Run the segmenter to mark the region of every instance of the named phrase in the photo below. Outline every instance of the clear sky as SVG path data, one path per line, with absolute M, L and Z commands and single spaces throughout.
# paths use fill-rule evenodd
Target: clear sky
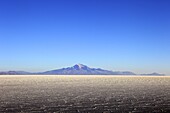
M 89 66 L 102 68 L 110 70 L 131 71 L 138 73 L 142 73 L 157 72 L 166 74 L 170 74 L 170 0 L 0 0 L 0 71 L 13 70 L 36 71 L 43 71 L 65 67 L 71 66 L 77 63 L 81 63 Z

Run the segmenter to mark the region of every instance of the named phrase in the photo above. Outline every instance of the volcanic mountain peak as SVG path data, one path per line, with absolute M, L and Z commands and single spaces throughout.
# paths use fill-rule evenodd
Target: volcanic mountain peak
M 78 69 L 85 69 L 89 68 L 85 65 L 81 64 L 77 64 L 73 66 L 73 68 Z

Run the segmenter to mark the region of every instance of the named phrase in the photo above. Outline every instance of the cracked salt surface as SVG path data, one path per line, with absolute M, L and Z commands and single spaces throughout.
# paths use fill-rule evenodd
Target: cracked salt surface
M 170 112 L 170 77 L 165 76 L 157 77 L 147 77 L 137 76 L 139 77 L 131 76 L 78 76 L 80 75 L 72 76 L 38 76 L 23 76 L 20 75 L 16 76 L 0 76 L 0 113 L 17 113 L 21 112 L 28 113 L 32 112 L 37 113 L 55 113 L 53 112 L 62 113 L 116 113 L 122 113 L 126 112 L 133 113 L 141 113 L 145 112 L 149 113 L 157 113 L 161 112 L 168 113 Z

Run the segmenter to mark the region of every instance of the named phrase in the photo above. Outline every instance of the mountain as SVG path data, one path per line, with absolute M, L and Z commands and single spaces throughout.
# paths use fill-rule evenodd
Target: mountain
M 71 67 L 65 68 L 55 70 L 47 71 L 39 74 L 55 75 L 135 75 L 135 73 L 126 71 L 127 72 L 115 72 L 111 71 L 98 68 L 91 68 L 85 65 L 81 64 L 77 64 Z

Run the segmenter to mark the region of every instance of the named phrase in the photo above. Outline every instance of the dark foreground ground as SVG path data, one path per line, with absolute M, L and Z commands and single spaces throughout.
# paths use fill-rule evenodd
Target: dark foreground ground
M 80 77 L 72 76 L 0 76 L 0 113 L 160 113 L 158 112 L 166 113 L 170 113 L 170 77 L 131 77 L 97 76 L 78 76 Z

